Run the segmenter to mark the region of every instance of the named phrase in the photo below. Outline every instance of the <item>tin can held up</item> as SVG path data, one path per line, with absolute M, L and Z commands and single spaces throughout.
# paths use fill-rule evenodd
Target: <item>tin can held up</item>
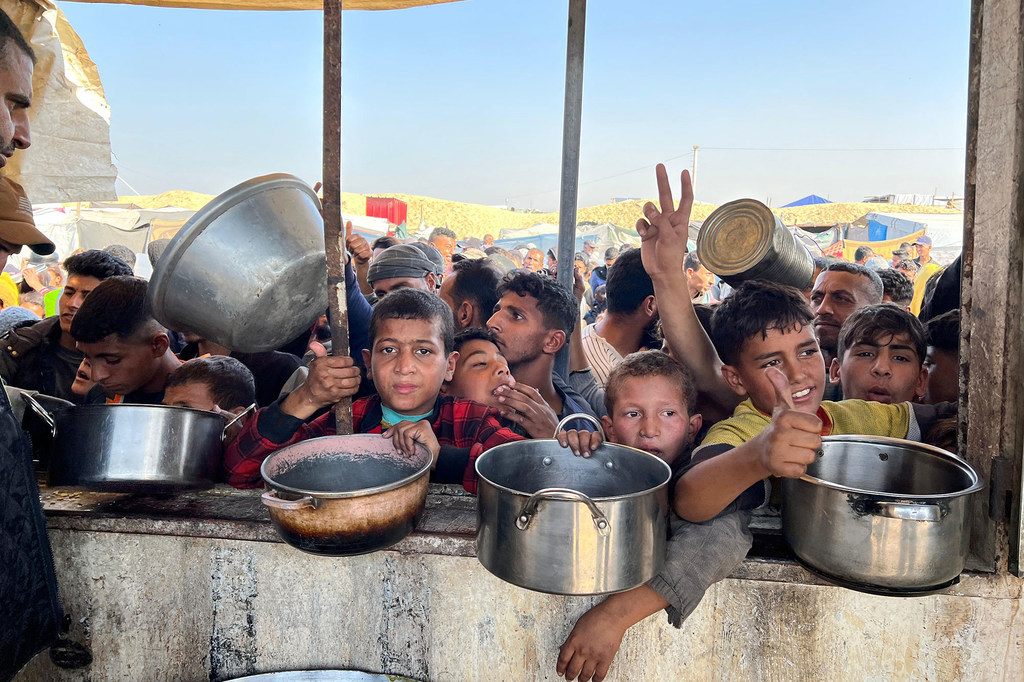
M 804 290 L 811 287 L 814 268 L 812 256 L 773 212 L 761 202 L 753 199 L 741 199 L 724 204 L 711 213 L 701 226 L 697 241 L 697 255 L 703 266 L 734 287 L 744 281 L 756 279 L 767 280 Z

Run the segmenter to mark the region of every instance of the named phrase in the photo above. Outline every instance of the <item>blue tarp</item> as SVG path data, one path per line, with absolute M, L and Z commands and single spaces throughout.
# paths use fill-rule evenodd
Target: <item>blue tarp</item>
M 784 204 L 783 208 L 818 204 L 831 203 L 830 201 L 817 195 L 812 194 L 785 205 Z

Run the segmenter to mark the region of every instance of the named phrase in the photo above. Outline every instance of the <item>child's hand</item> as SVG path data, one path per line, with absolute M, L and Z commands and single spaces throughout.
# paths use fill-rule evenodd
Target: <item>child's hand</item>
M 415 422 L 403 421 L 394 425 L 382 434 L 384 438 L 393 439 L 394 447 L 407 456 L 413 456 L 416 451 L 416 444 L 419 443 L 426 447 L 432 456 L 432 470 L 436 465 L 440 446 L 428 420 L 424 419 Z
M 798 477 L 804 475 L 807 466 L 815 460 L 816 454 L 821 447 L 821 420 L 815 415 L 799 411 L 794 408 L 789 381 L 781 371 L 774 367 L 766 369 L 766 375 L 775 388 L 776 402 L 770 425 L 759 436 L 762 440 L 761 464 L 770 475 L 786 477 Z
M 575 680 L 600 682 L 604 679 L 619 648 L 626 630 L 618 620 L 607 613 L 602 604 L 589 611 L 581 617 L 560 649 L 556 669 L 557 674 L 568 680 Z
M 580 431 L 574 430 L 563 430 L 557 434 L 557 440 L 561 446 L 570 448 L 575 456 L 590 457 L 594 450 L 596 450 L 603 440 L 601 434 L 597 432 Z

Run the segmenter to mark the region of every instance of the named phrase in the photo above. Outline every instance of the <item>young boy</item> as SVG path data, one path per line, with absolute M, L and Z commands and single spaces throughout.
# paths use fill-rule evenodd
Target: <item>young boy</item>
M 240 414 L 256 402 L 256 392 L 253 374 L 240 360 L 226 356 L 212 356 L 189 360 L 177 368 L 168 378 L 162 404 L 216 412 L 230 419 Z M 242 424 L 236 423 L 230 427 L 224 440 L 229 441 L 239 433 Z
M 924 324 L 908 311 L 891 304 L 864 307 L 853 314 L 843 324 L 838 340 L 837 358 L 833 360 L 829 371 L 831 383 L 841 383 L 843 398 L 866 400 L 890 404 L 918 400 L 924 395 L 927 372 L 923 366 L 926 345 Z
M 503 407 L 495 392 L 500 386 L 510 386 L 515 384 L 505 359 L 498 348 L 496 340 L 492 332 L 480 327 L 472 327 L 458 332 L 454 338 L 454 351 L 458 353 L 456 365 L 451 377 L 442 385 L 444 394 L 476 401 L 499 410 Z
M 428 448 L 433 457 L 432 479 L 439 482 L 461 482 L 468 492 L 476 492 L 475 457 L 488 448 L 522 438 L 500 424 L 495 410 L 472 400 L 439 395 L 443 382 L 451 378 L 459 354 L 453 351 L 454 329 L 451 311 L 438 296 L 416 289 L 403 289 L 389 294 L 374 309 L 370 323 L 371 348 L 363 351 L 365 364 L 379 394 L 353 402 L 353 430 L 357 433 L 380 433 L 394 440 L 398 450 L 411 454 L 418 443 Z M 299 441 L 336 432 L 333 410 L 307 423 L 315 412 L 357 392 L 360 374 L 349 357 L 316 357 L 304 384 L 293 393 L 256 413 L 225 451 L 226 481 L 237 488 L 255 487 L 260 484 L 259 466 L 270 453 Z
M 927 370 L 927 379 L 925 396 L 923 402 L 932 404 L 946 401 L 957 402 L 959 394 L 959 356 L 960 310 L 948 311 L 929 320 L 927 324 L 927 353 L 924 364 Z
M 655 454 L 676 470 L 688 464 L 690 447 L 703 422 L 695 410 L 696 390 L 689 370 L 665 353 L 651 350 L 633 353 L 625 357 L 610 373 L 605 393 L 607 415 L 601 418 L 609 442 L 630 446 Z M 669 602 L 648 584 L 609 597 L 581 617 L 560 650 L 557 665 L 558 674 L 574 680 L 582 671 L 584 680 L 596 672 L 594 679 L 603 679 L 628 627 L 669 606 Z M 598 443 L 599 436 L 569 430 L 558 435 L 561 444 L 586 457 Z

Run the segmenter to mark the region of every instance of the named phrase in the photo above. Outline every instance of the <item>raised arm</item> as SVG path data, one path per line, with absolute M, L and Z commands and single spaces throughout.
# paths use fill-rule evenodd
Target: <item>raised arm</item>
M 693 197 L 689 171 L 683 170 L 681 177 L 682 196 L 676 208 L 666 170 L 662 163 L 656 169 L 661 211 L 650 201 L 643 208 L 644 218 L 637 221 L 636 228 L 641 238 L 642 262 L 653 283 L 664 337 L 674 356 L 688 367 L 693 374 L 700 397 L 698 403 L 702 412 L 708 411 L 717 419 L 729 415 L 741 399 L 726 383 L 721 372 L 722 362 L 695 313 L 683 269 Z

